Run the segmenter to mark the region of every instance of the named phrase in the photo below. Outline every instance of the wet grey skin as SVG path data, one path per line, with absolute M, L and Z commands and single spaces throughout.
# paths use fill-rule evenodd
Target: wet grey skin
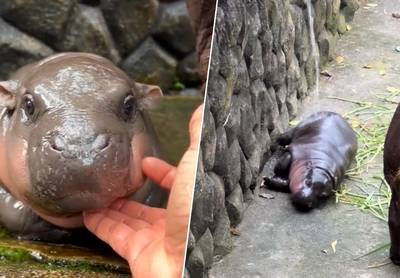
M 35 212 L 39 212 L 54 217 L 70 217 L 87 211 L 106 207 L 118 198 L 129 196 L 138 201 L 154 206 L 159 206 L 166 200 L 166 194 L 143 177 L 140 162 L 145 156 L 158 156 L 157 140 L 146 112 L 162 94 L 158 87 L 136 83 L 109 61 L 96 55 L 84 53 L 63 53 L 54 55 L 36 63 L 21 68 L 7 81 L 0 82 L 0 103 L 2 107 L 0 131 L 0 181 L 4 185 L 0 189 L 0 222 L 14 232 L 24 234 L 33 234 L 36 239 L 58 238 L 47 234 L 55 227 L 38 217 Z
M 274 170 L 274 177 L 264 177 L 264 184 L 272 189 L 291 193 L 291 198 L 294 205 L 298 210 L 304 211 L 308 211 L 323 204 L 335 191 L 339 190 L 346 171 L 349 167 L 354 159 L 357 151 L 357 140 L 355 132 L 347 122 L 338 113 L 322 111 L 311 115 L 305 119 L 297 126 L 277 138 L 277 142 L 280 146 L 285 148 Z

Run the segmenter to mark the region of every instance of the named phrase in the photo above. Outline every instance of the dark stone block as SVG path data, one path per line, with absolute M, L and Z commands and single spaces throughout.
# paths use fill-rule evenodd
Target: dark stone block
M 121 59 L 110 34 L 102 14 L 98 8 L 81 5 L 77 5 L 73 10 L 71 17 L 65 30 L 64 35 L 57 45 L 57 49 L 61 51 L 68 51 L 89 52 L 97 54 L 108 58 L 112 61 L 117 64 Z
M 211 233 L 209 229 L 207 229 L 197 242 L 196 244 L 202 251 L 203 256 L 204 260 L 205 268 L 208 269 L 211 267 L 213 261 L 214 247 L 213 238 Z
M 137 0 L 133 1 L 129 0 L 101 0 L 101 7 L 106 21 L 112 33 L 117 45 L 117 47 L 123 56 L 127 55 L 138 46 L 140 42 L 144 40 L 146 36 L 150 33 L 151 29 L 156 21 L 159 9 L 159 5 L 157 0 Z
M 217 141 L 217 137 L 215 127 L 214 119 L 211 113 L 208 109 L 205 109 L 204 114 L 203 126 L 201 144 L 201 149 L 203 156 L 203 162 L 205 171 L 210 171 L 214 167 L 216 147 Z
M 0 7 L 0 15 L 10 23 L 19 29 L 36 37 L 53 46 L 59 40 L 63 33 L 64 28 L 69 18 L 71 10 L 75 6 L 76 2 L 75 0 L 54 0 L 50 1 L 42 0 L 2 0 Z
M 198 70 L 198 60 L 197 56 L 195 52 L 193 52 L 185 57 L 184 59 L 179 62 L 177 72 L 179 80 L 185 84 L 186 85 L 200 84 L 200 78 Z
M 213 234 L 214 242 L 214 256 L 219 257 L 223 256 L 227 254 L 231 251 L 233 247 L 233 243 L 232 236 L 230 232 L 230 221 L 226 210 L 224 206 L 219 212 L 216 219 L 216 228 Z
M 159 18 L 154 33 L 155 37 L 164 45 L 171 49 L 179 54 L 187 54 L 193 51 L 195 47 L 195 37 L 192 28 L 190 20 L 187 13 L 186 5 L 184 1 L 179 1 L 171 3 L 161 5 L 161 10 Z
M 24 65 L 41 59 L 54 53 L 53 51 L 41 42 L 19 31 L 2 20 L 1 18 L 0 21 L 0 79 L 7 79 L 15 70 Z
M 239 184 L 237 184 L 232 192 L 226 199 L 226 206 L 231 225 L 233 226 L 237 226 L 240 222 L 242 218 L 244 210 L 244 203 L 242 190 Z
M 149 38 L 141 44 L 136 51 L 133 52 L 122 64 L 122 68 L 135 80 L 142 83 L 159 85 L 164 90 L 169 89 L 173 82 L 176 74 L 177 61 L 157 44 L 152 38 Z
M 189 273 L 191 278 L 203 278 L 206 272 L 205 265 L 205 263 L 202 251 L 200 247 L 196 246 L 189 256 L 189 257 L 186 264 L 188 269 L 189 269 Z

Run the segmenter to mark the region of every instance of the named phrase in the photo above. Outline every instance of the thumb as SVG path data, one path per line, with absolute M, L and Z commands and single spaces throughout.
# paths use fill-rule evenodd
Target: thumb
M 191 141 L 188 149 L 183 156 L 177 168 L 174 183 L 171 191 L 167 209 L 167 217 L 166 236 L 168 240 L 167 245 L 170 245 L 170 250 L 174 250 L 178 252 L 184 252 L 184 251 L 188 229 L 188 225 L 195 181 L 198 157 L 201 131 L 201 125 L 203 117 L 203 112 L 204 106 L 200 105 L 193 114 L 189 125 L 190 139 Z M 176 246 L 181 246 L 183 250 L 178 250 Z

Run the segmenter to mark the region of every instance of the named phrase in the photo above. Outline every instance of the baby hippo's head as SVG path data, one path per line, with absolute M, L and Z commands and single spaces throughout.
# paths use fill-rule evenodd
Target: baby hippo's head
M 114 200 L 132 193 L 142 186 L 144 181 L 141 168 L 141 158 L 152 154 L 154 140 L 145 110 L 150 106 L 163 94 L 158 87 L 136 83 L 109 61 L 93 54 L 77 53 L 65 53 L 55 55 L 20 69 L 11 80 L 0 82 L 0 103 L 4 108 L 1 115 L 0 156 L 1 161 L 0 179 L 15 197 L 20 198 L 35 209 L 49 215 L 61 216 L 77 214 L 83 211 L 106 207 Z

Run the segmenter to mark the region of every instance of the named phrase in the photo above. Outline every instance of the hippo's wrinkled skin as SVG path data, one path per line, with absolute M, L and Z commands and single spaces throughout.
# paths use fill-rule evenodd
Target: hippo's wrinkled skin
M 355 156 L 357 149 L 357 141 L 355 133 L 347 122 L 338 114 L 331 112 L 318 112 L 308 117 L 297 126 L 288 132 L 281 135 L 277 140 L 278 144 L 286 147 L 274 170 L 275 174 L 272 178 L 265 177 L 264 182 L 269 188 L 281 191 L 291 192 L 293 203 L 297 209 L 305 211 L 309 210 L 319 205 L 331 195 L 334 191 L 339 189 L 340 184 L 344 177 L 345 171 L 349 167 Z
M 82 226 L 81 212 L 106 207 L 115 199 L 133 194 L 133 199 L 153 205 L 160 205 L 165 199 L 165 194 L 158 188 L 146 181 L 141 169 L 141 161 L 144 157 L 157 155 L 157 146 L 155 136 L 145 110 L 163 95 L 158 87 L 136 83 L 109 61 L 96 55 L 83 53 L 64 53 L 54 55 L 36 63 L 21 68 L 7 81 L 0 82 L 0 104 L 2 108 L 0 118 L 0 179 L 2 186 L 0 190 L 0 222 L 9 229 L 25 236 L 43 240 L 56 240 L 64 235 L 63 228 L 74 228 Z M 58 233 L 54 225 L 60 227 Z
M 390 256 L 393 263 L 400 265 L 400 193 L 400 146 L 399 142 L 400 138 L 400 106 L 398 106 L 392 119 L 386 136 L 384 147 L 384 172 L 385 178 L 391 189 L 392 195 L 389 210 L 389 227 L 391 242 Z

